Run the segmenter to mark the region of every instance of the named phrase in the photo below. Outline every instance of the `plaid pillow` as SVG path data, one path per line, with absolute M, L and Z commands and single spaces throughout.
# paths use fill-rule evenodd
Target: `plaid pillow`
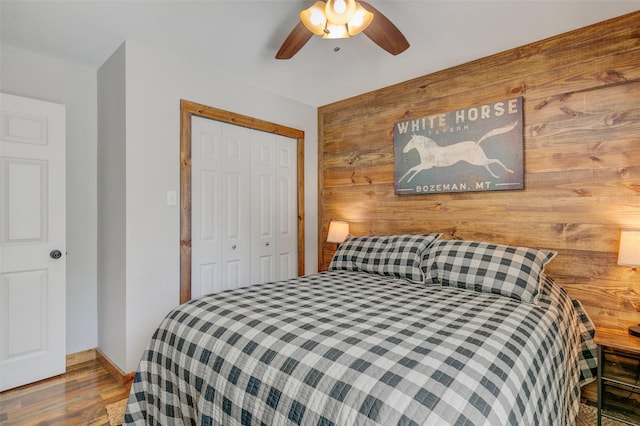
M 494 293 L 510 297 L 520 301 L 533 303 L 537 301 L 542 284 L 542 275 L 545 267 L 555 256 L 557 252 L 523 247 L 518 247 L 471 241 L 449 240 L 442 240 L 432 245 L 425 256 L 425 282 L 473 290 L 480 292 Z
M 336 252 L 329 267 L 329 270 L 341 270 L 360 271 L 395 277 L 404 278 L 415 283 L 424 283 L 424 275 L 421 266 L 424 251 L 439 238 L 441 234 L 427 234 L 423 235 L 366 236 L 352 237 L 343 242 Z

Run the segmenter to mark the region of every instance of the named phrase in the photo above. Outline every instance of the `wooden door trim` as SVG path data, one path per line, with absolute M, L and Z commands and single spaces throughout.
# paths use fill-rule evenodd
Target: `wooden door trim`
M 180 303 L 184 303 L 191 299 L 191 243 L 192 239 L 191 230 L 191 140 L 191 116 L 197 116 L 292 138 L 297 140 L 297 171 L 298 191 L 297 195 L 298 227 L 298 275 L 304 275 L 304 258 L 305 254 L 304 243 L 304 131 L 200 104 L 185 100 L 180 100 L 180 251 Z

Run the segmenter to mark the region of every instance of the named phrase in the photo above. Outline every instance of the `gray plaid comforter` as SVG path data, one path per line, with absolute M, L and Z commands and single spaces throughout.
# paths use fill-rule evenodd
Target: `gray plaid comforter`
M 580 383 L 590 378 L 594 367 L 591 325 L 581 307 L 559 286 L 547 278 L 541 299 L 536 305 L 521 303 L 506 297 L 447 287 L 427 286 L 360 272 L 334 271 L 209 295 L 189 302 L 170 313 L 155 332 L 135 374 L 124 424 L 273 425 L 574 425 L 579 408 Z

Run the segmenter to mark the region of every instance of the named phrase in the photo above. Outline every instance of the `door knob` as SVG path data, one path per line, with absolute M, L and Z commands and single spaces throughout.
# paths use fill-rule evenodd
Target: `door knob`
M 236 245 L 234 243 L 234 246 L 233 244 L 231 248 L 234 250 L 236 249 Z
M 60 259 L 62 256 L 62 254 L 60 250 L 54 249 L 56 250 L 52 250 L 49 254 L 51 258 L 56 259 Z
M 267 242 L 264 244 L 268 247 L 270 244 L 271 243 Z

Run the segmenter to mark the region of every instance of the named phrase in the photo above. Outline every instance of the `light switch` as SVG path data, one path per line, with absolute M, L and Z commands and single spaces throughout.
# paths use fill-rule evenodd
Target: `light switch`
M 175 206 L 177 202 L 177 195 L 176 191 L 170 190 L 168 191 L 167 192 L 167 205 L 170 206 Z

